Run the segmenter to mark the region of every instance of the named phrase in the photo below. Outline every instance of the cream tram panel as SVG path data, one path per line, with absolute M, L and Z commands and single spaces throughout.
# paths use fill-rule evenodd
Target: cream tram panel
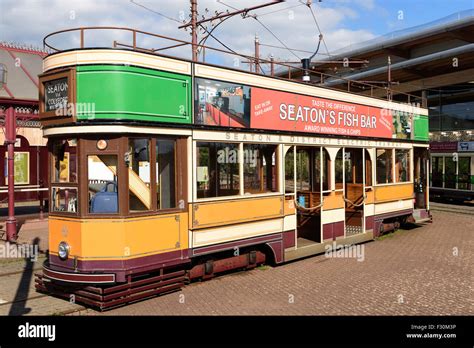
M 226 227 L 213 228 L 194 231 L 192 234 L 192 248 L 222 243 L 247 238 L 282 232 L 284 223 L 283 218 L 270 220 L 250 223 L 239 224 Z
M 189 75 L 191 74 L 191 63 L 185 61 L 172 59 L 159 56 L 135 52 L 118 50 L 96 49 L 84 50 L 59 53 L 46 57 L 43 62 L 43 72 L 57 68 L 69 66 L 92 64 L 103 64 L 132 65 L 148 68 L 162 70 Z
M 394 212 L 402 210 L 413 209 L 413 200 L 411 199 L 405 199 L 407 200 L 402 200 L 391 202 L 384 203 L 380 203 L 375 205 L 375 213 L 376 215 L 385 213 Z

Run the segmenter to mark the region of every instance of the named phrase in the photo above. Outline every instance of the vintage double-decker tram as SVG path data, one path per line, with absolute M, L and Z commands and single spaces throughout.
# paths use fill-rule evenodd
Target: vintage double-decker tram
M 207 278 L 234 269 L 252 268 L 264 262 L 278 264 L 324 252 L 328 245 L 345 245 L 364 242 L 407 221 L 426 221 L 430 219 L 428 200 L 428 150 L 427 109 L 318 87 L 308 84 L 159 55 L 141 50 L 127 49 L 81 48 L 57 52 L 46 57 L 40 83 L 41 118 L 50 153 L 50 172 L 49 258 L 36 280 L 37 290 L 65 297 L 75 296 L 76 301 L 104 309 L 181 288 L 188 281 Z

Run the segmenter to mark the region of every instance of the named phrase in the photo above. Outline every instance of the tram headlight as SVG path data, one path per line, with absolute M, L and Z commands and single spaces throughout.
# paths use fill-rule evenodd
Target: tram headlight
M 58 247 L 58 254 L 61 260 L 63 260 L 67 259 L 69 255 L 70 247 L 67 242 L 61 241 Z

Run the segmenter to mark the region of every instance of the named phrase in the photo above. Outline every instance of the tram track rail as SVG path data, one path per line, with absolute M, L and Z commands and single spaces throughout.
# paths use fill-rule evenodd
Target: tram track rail
M 24 269 L 22 270 L 9 272 L 4 273 L 0 273 L 0 278 L 2 277 L 25 273 L 26 269 Z M 42 269 L 42 267 L 38 267 L 40 268 L 33 268 L 31 271 L 35 272 L 36 271 L 41 271 Z M 27 270 L 29 271 L 31 270 Z
M 452 206 L 447 204 L 443 204 L 430 202 L 430 210 L 434 211 L 438 211 L 452 213 L 464 215 L 474 215 L 474 205 L 473 207 L 467 206 L 457 206 L 459 205 Z

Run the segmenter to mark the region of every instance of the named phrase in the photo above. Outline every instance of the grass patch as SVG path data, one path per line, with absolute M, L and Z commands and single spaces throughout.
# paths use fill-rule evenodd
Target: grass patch
M 399 229 L 393 232 L 389 232 L 381 236 L 375 238 L 376 241 L 383 240 L 390 238 L 394 238 L 393 237 L 401 234 L 405 231 L 401 229 Z
M 267 265 L 261 265 L 256 268 L 263 271 L 270 269 L 271 269 L 271 267 Z

